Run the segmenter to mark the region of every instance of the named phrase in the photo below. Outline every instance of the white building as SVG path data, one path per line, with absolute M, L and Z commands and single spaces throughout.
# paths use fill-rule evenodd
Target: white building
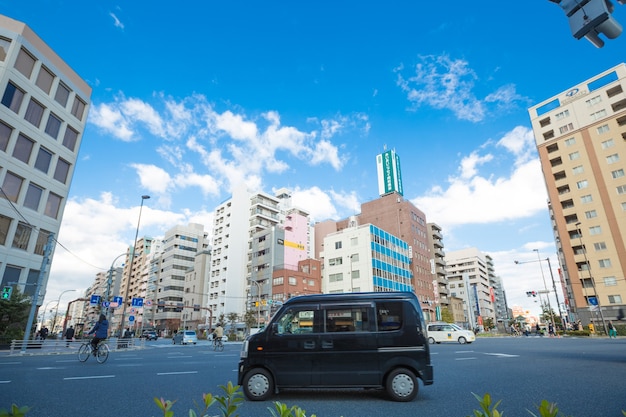
M 25 24 L 0 15 L 0 187 L 0 259 L 1 286 L 17 285 L 20 291 L 33 296 L 40 276 L 45 247 L 50 235 L 57 236 L 62 219 L 86 122 L 92 88 L 82 79 L 41 39 Z M 45 295 L 49 269 L 41 277 L 41 286 L 37 303 L 41 304 Z M 48 254 L 53 255 L 54 241 Z

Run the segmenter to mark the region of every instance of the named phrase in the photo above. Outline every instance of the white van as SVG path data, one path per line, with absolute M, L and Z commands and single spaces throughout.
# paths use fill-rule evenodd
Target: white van
M 472 343 L 475 339 L 475 335 L 473 331 L 463 329 L 457 325 L 452 323 L 439 322 L 429 323 L 427 327 L 429 344 L 445 342 L 457 342 L 461 344 Z

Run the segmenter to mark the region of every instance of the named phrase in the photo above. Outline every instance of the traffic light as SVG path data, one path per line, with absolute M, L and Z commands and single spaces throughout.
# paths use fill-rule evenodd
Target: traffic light
M 13 288 L 10 286 L 4 286 L 3 289 L 1 299 L 4 300 L 10 300 Z

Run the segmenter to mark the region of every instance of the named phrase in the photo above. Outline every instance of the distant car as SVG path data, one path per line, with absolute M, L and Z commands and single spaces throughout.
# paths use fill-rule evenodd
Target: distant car
M 429 344 L 445 342 L 457 342 L 461 344 L 472 343 L 475 339 L 475 335 L 473 331 L 463 329 L 455 324 L 451 323 L 437 322 L 429 323 L 427 329 Z
M 147 340 L 157 340 L 158 338 L 156 331 L 144 331 L 141 337 L 146 339 Z
M 192 343 L 195 344 L 197 343 L 197 335 L 195 331 L 191 331 L 188 330 L 184 331 L 180 331 L 173 336 L 172 341 L 173 339 L 173 344 L 181 344 L 183 345 Z

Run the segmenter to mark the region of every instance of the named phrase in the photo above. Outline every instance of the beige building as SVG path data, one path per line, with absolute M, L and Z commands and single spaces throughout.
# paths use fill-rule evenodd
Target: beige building
M 626 293 L 626 247 L 625 243 L 626 231 L 626 65 L 620 64 L 530 108 L 529 112 L 549 197 L 550 209 L 565 292 L 566 304 L 570 319 L 581 319 L 585 325 L 591 321 L 613 320 L 624 315 Z

